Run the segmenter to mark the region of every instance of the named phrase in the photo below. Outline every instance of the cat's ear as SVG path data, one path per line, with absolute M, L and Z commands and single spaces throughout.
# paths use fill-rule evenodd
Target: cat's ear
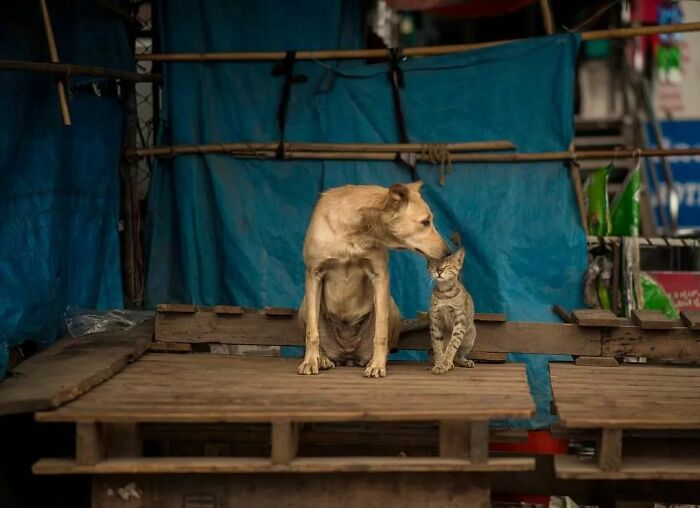
M 459 264 L 463 264 L 465 256 L 465 251 L 464 247 L 460 247 L 454 254 L 454 258 Z

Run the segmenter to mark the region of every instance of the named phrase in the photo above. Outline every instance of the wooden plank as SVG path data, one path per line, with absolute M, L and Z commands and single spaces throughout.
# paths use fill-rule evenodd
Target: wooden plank
M 572 318 L 570 313 L 563 308 L 562 306 L 557 304 L 552 307 L 553 312 L 565 323 L 570 323 L 572 322 Z
M 700 481 L 700 458 L 696 456 L 652 457 L 623 457 L 620 470 L 612 471 L 602 470 L 591 457 L 582 458 L 572 455 L 561 455 L 555 457 L 555 470 L 557 478 L 581 480 L 659 480 Z
M 687 310 L 681 312 L 681 317 L 686 326 L 692 330 L 700 330 L 700 311 Z
M 675 322 L 659 311 L 655 310 L 648 310 L 636 309 L 632 311 L 632 319 L 637 325 L 643 329 L 661 329 L 665 330 L 673 328 Z
M 470 424 L 469 452 L 471 461 L 476 464 L 484 463 L 488 461 L 489 435 L 489 420 L 472 420 Z
M 476 351 L 478 352 L 471 351 L 467 356 L 468 358 L 478 362 L 503 363 L 507 362 L 507 353 L 501 352 L 490 352 Z
M 618 317 L 615 314 L 608 310 L 600 309 L 576 309 L 571 314 L 573 322 L 579 326 L 584 327 L 618 327 L 625 323 L 625 320 Z
M 91 465 L 95 465 L 103 459 L 105 451 L 102 424 L 94 422 L 80 422 L 76 424 L 76 464 L 82 466 Z
M 193 304 L 183 304 L 172 303 L 168 304 L 157 304 L 157 312 L 162 313 L 193 313 L 197 311 L 197 306 Z
M 470 427 L 469 422 L 461 421 L 452 421 L 448 420 L 439 422 L 439 454 L 441 458 L 451 458 L 464 459 L 468 456 L 469 442 L 469 431 Z
M 349 473 L 341 475 L 320 474 L 314 475 L 161 475 L 105 477 L 93 477 L 92 492 L 92 507 L 97 508 L 112 508 L 128 504 L 115 495 L 115 487 L 135 483 L 138 487 L 139 499 L 127 502 L 140 508 L 161 508 L 165 507 L 194 508 L 244 507 L 267 508 L 303 508 L 311 506 L 341 506 L 345 508 L 383 508 L 389 506 L 408 508 L 490 508 L 488 484 L 481 478 L 466 474 L 442 473 L 402 473 L 381 475 L 370 473 Z
M 296 319 L 270 319 L 257 312 L 246 312 L 241 316 L 231 319 L 212 313 L 196 313 L 188 315 L 172 313 L 156 315 L 156 340 L 166 342 L 215 343 L 230 344 L 303 346 L 304 342 Z M 601 335 L 597 329 L 582 329 L 577 326 L 554 323 L 537 323 L 478 321 L 477 325 L 477 337 L 473 352 L 505 353 L 510 352 L 540 354 L 600 355 Z M 399 347 L 404 349 L 430 350 L 429 333 L 425 330 L 406 332 L 401 336 Z
M 507 316 L 502 313 L 476 313 L 473 319 L 477 322 L 507 322 Z
M 92 465 L 80 465 L 71 459 L 48 458 L 39 460 L 33 467 L 33 473 L 41 475 L 88 474 L 161 474 L 259 473 L 336 473 L 367 472 L 439 472 L 444 471 L 469 472 L 524 471 L 534 469 L 534 459 L 527 457 L 490 457 L 487 462 L 476 464 L 467 459 L 432 457 L 330 457 L 296 458 L 288 464 L 274 464 L 270 458 L 238 457 L 144 457 L 142 458 L 121 458 L 107 459 Z
M 263 310 L 263 314 L 270 317 L 294 317 L 296 310 L 291 308 L 277 307 L 265 307 Z
M 598 435 L 596 452 L 598 465 L 601 470 L 610 471 L 619 471 L 622 461 L 622 429 L 605 428 L 600 430 Z
M 298 425 L 290 420 L 278 420 L 272 422 L 271 429 L 271 459 L 273 464 L 288 464 L 296 457 L 298 446 Z
M 581 366 L 613 367 L 619 366 L 618 362 L 615 358 L 609 357 L 600 357 L 580 356 L 575 359 L 575 364 Z
M 218 314 L 222 314 L 239 315 L 243 314 L 243 309 L 239 306 L 231 306 L 219 305 L 213 307 L 213 311 Z
M 608 336 L 602 338 L 602 355 L 614 357 L 629 356 L 645 357 L 652 359 L 672 359 L 689 363 L 700 363 L 700 335 L 685 327 L 678 327 L 668 330 L 646 330 L 636 327 L 624 326 L 610 331 Z
M 127 331 L 117 332 L 107 332 L 60 340 L 42 352 L 26 360 L 13 369 L 13 376 L 0 383 L 0 415 L 45 410 L 56 407 L 77 397 L 121 371 L 130 362 L 141 356 L 150 346 L 153 329 L 153 321 L 148 321 Z
M 150 344 L 149 351 L 156 353 L 190 353 L 192 350 L 192 344 L 186 343 L 171 343 L 155 341 Z
M 378 382 L 381 386 L 376 388 L 361 375 L 362 368 L 336 368 L 316 376 L 300 376 L 296 373 L 299 360 L 292 358 L 269 358 L 199 354 L 195 355 L 147 355 L 127 368 L 118 376 L 104 383 L 79 399 L 55 411 L 36 414 L 39 421 L 69 421 L 210 423 L 215 422 L 270 422 L 280 418 L 301 422 L 324 421 L 426 421 L 461 419 L 528 418 L 534 409 L 523 364 L 482 365 L 474 369 L 456 369 L 444 376 L 432 376 L 426 363 L 397 362 L 389 364 L 389 375 Z M 264 391 L 260 386 L 264 378 Z

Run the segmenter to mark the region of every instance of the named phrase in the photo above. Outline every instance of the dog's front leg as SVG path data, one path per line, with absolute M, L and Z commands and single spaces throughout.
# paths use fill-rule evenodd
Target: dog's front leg
M 313 269 L 307 268 L 306 272 L 305 287 L 306 308 L 305 337 L 305 357 L 298 369 L 298 374 L 307 375 L 319 373 L 320 354 L 319 347 L 319 321 L 322 274 L 318 271 Z
M 374 295 L 375 331 L 373 343 L 373 355 L 371 360 L 364 373 L 364 377 L 373 377 L 377 378 L 386 376 L 386 365 L 388 353 L 389 313 L 389 277 L 387 264 L 385 262 L 382 266 L 373 267 L 370 279 L 373 283 Z

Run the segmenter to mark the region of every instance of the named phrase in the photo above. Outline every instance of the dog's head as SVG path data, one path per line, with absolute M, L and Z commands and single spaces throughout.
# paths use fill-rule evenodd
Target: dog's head
M 388 190 L 383 217 L 384 226 L 391 236 L 391 240 L 387 242 L 387 246 L 393 248 L 414 250 L 430 258 L 442 258 L 450 253 L 449 248 L 433 224 L 433 215 L 429 207 L 420 195 L 421 181 L 407 184 L 394 184 Z

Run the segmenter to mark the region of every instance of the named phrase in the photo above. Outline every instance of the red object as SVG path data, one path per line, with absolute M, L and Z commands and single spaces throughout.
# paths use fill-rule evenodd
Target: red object
M 648 272 L 663 288 L 668 294 L 678 311 L 689 310 L 700 310 L 700 272 Z
M 461 4 L 442 7 L 430 10 L 431 14 L 442 16 L 455 17 L 487 17 L 498 16 L 514 12 L 528 5 L 532 4 L 535 0 L 472 0 Z

